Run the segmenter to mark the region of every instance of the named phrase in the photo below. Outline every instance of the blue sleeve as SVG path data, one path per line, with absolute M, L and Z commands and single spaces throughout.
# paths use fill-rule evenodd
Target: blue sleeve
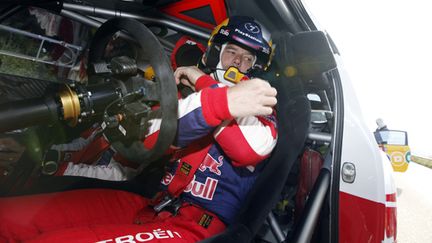
M 204 136 L 209 134 L 213 131 L 215 127 L 208 124 L 204 118 L 200 100 L 201 98 L 201 92 L 197 92 L 199 93 L 194 93 L 183 99 L 179 99 L 179 106 L 178 110 L 179 114 L 178 125 L 178 132 L 175 145 L 181 147 L 185 147 L 194 141 Z

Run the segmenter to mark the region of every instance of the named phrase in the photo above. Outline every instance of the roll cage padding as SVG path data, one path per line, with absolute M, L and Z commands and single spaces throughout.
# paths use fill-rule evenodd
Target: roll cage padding
M 293 37 L 291 43 L 293 51 L 293 58 L 294 62 L 293 64 L 296 68 L 298 73 L 302 78 L 303 80 L 307 80 L 312 79 L 318 77 L 323 73 L 335 68 L 337 65 L 334 57 L 333 50 L 329 47 L 331 46 L 326 34 L 321 31 L 310 31 L 306 32 L 301 32 L 295 35 L 295 39 Z

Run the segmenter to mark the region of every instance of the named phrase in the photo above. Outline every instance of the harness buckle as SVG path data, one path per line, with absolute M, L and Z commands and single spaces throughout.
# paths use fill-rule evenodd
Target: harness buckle
M 171 213 L 172 215 L 176 215 L 177 214 L 179 209 L 181 206 L 181 200 L 178 198 L 174 198 L 170 196 L 165 196 L 163 200 L 159 203 L 153 207 L 156 213 L 160 213 L 162 211 L 167 211 Z

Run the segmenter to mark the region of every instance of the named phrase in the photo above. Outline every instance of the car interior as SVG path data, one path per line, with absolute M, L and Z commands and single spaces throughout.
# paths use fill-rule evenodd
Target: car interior
M 209 32 L 178 20 L 149 16 L 150 20 L 141 22 L 128 18 L 110 18 L 108 23 L 101 24 L 102 17 L 89 17 L 82 6 L 69 3 L 62 16 L 68 16 L 74 27 L 79 29 L 69 43 L 79 47 L 70 51 L 64 48 L 61 56 L 75 56 L 74 63 L 85 63 L 88 80 L 78 81 L 64 75 L 75 68 L 57 64 L 52 56 L 59 44 L 51 40 L 66 39 L 61 36 L 44 39 L 46 45 L 39 49 L 49 57 L 34 64 L 36 72 L 46 72 L 47 68 L 54 71 L 50 77 L 12 72 L 6 69 L 6 57 L 23 59 L 23 55 L 7 56 L 2 49 L 0 71 L 0 117 L 1 137 L 13 137 L 22 142 L 26 149 L 18 162 L 12 165 L 1 165 L 0 196 L 5 197 L 88 188 L 110 188 L 129 191 L 150 197 L 156 193 L 167 159 L 162 153 L 175 135 L 175 105 L 177 89 L 174 84 L 169 58 L 177 40 L 182 36 L 187 35 L 204 44 Z M 317 30 L 300 28 L 308 22 L 305 16 L 296 16 L 292 12 L 284 18 L 277 15 L 271 17 L 265 14 L 260 1 L 253 1 L 241 10 L 237 6 L 246 1 L 233 1 L 227 4 L 231 14 L 251 13 L 270 27 L 276 48 L 272 64 L 266 73 L 257 74 L 277 89 L 278 142 L 263 172 L 258 178 L 235 222 L 222 233 L 201 242 L 305 242 L 318 239 L 322 242 L 333 242 L 337 234 L 331 235 L 336 219 L 330 217 L 330 211 L 335 210 L 334 199 L 331 195 L 332 188 L 338 186 L 333 179 L 333 144 L 338 114 L 335 108 L 336 94 L 335 49 L 326 33 Z M 140 161 L 139 175 L 128 181 L 104 181 L 91 178 L 68 176 L 53 176 L 42 173 L 44 165 L 40 163 L 44 151 L 54 142 L 67 141 L 96 121 L 104 121 L 110 114 L 110 102 L 115 92 L 136 93 L 142 87 L 146 87 L 148 100 L 158 102 L 162 108 L 172 112 L 165 112 L 163 133 L 155 151 L 147 151 L 135 144 L 141 137 L 133 137 L 123 141 L 116 133 L 108 133 L 107 137 L 116 144 L 115 148 L 133 161 Z M 15 38 L 28 38 L 39 47 L 36 40 L 14 29 L 24 29 L 29 33 L 42 30 L 34 19 L 25 24 L 16 24 L 16 18 L 30 13 L 27 7 L 9 6 L 1 10 L 0 25 L 14 28 L 0 28 L 2 43 L 8 43 Z M 79 101 L 87 115 L 71 117 L 57 115 L 57 103 L 59 95 L 57 90 L 65 84 L 73 88 L 62 92 L 70 95 L 74 91 L 81 94 L 92 93 L 92 97 L 81 96 Z M 124 102 L 122 108 L 135 115 L 128 125 L 133 132 L 143 128 L 140 119 L 153 113 L 136 112 L 144 107 L 135 105 L 134 94 Z M 304 178 L 301 167 L 302 159 L 317 164 L 314 178 Z M 154 69 L 155 79 L 151 83 L 145 76 L 145 69 L 149 65 Z M 302 183 L 311 183 L 303 199 L 298 199 Z M 318 156 L 313 158 L 306 153 L 309 149 L 317 152 Z M 277 9 L 276 4 L 265 6 L 266 11 Z M 187 53 L 194 61 L 199 52 Z M 82 10 L 81 15 L 71 12 L 72 8 Z M 166 59 L 157 58 L 159 53 L 165 53 Z M 300 8 L 293 2 L 289 9 Z M 107 46 L 114 48 L 107 56 Z M 291 27 L 278 28 L 283 23 Z M 52 59 L 53 63 L 43 63 Z

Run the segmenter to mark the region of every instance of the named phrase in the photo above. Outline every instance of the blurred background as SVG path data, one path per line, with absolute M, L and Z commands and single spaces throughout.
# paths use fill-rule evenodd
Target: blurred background
M 390 129 L 407 131 L 412 154 L 432 158 L 432 146 L 430 140 L 432 133 L 431 123 L 432 119 L 432 112 L 430 112 L 432 79 L 432 32 L 431 28 L 432 18 L 430 12 L 432 8 L 428 1 L 420 0 L 405 1 L 399 0 L 384 0 L 376 1 L 370 0 L 354 1 L 332 0 L 307 0 L 307 4 L 316 18 L 332 37 L 340 52 L 357 93 L 367 124 L 373 131 L 376 127 L 375 121 L 378 117 L 383 119 Z
M 430 140 L 432 136 L 431 122 L 432 118 L 431 106 L 432 56 L 432 17 L 431 13 L 432 7 L 428 1 L 416 0 L 409 1 L 395 0 L 384 0 L 376 1 L 370 0 L 354 1 L 332 0 L 309 0 L 305 3 L 322 26 L 331 36 L 338 48 L 357 93 L 360 104 L 366 122 L 372 133 L 377 127 L 375 120 L 381 117 L 390 129 L 407 131 L 409 144 L 413 156 L 407 171 L 403 173 L 397 172 L 393 173 L 397 189 L 397 215 L 398 223 L 397 236 L 398 242 L 432 242 L 432 169 L 432 144 Z

